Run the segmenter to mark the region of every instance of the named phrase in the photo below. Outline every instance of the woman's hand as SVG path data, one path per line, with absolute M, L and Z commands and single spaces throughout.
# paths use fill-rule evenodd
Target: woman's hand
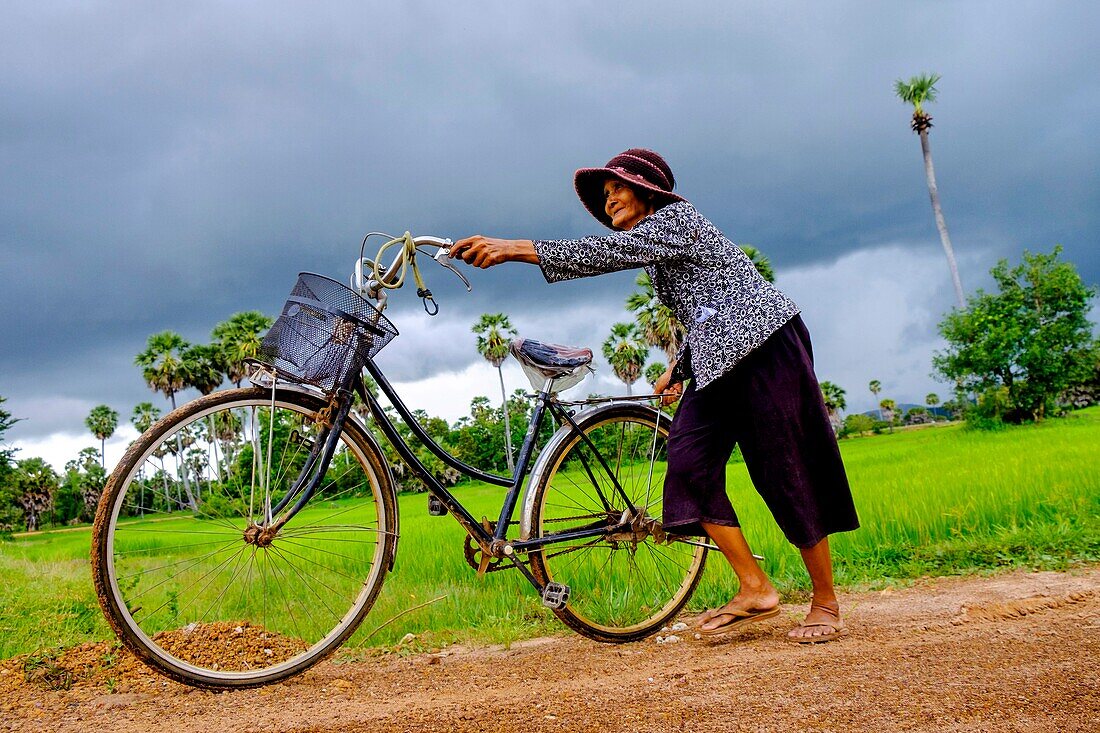
M 661 405 L 666 406 L 675 403 L 681 397 L 683 385 L 682 382 L 670 384 L 673 369 L 676 367 L 674 362 L 658 379 L 654 386 L 654 393 L 663 395 L 661 399 Z
M 451 258 L 459 258 L 467 263 L 484 269 L 509 261 L 519 261 L 537 264 L 538 260 L 532 240 L 512 240 L 486 237 L 479 235 L 458 240 L 450 249 L 449 254 Z

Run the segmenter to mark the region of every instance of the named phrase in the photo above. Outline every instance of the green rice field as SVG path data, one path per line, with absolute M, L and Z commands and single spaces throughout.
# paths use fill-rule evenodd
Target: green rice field
M 832 538 L 838 585 L 851 588 L 875 588 L 897 585 L 921 576 L 993 571 L 1013 567 L 1059 569 L 1100 560 L 1100 408 L 1090 408 L 1058 420 L 990 432 L 969 431 L 954 424 L 844 441 L 841 445 L 863 527 Z M 399 497 L 401 524 L 395 571 L 389 575 L 377 604 L 345 648 L 345 655 L 399 652 L 459 643 L 505 643 L 529 636 L 566 631 L 515 571 L 489 573 L 481 580 L 463 558 L 463 532 L 451 518 L 427 515 L 425 494 Z M 42 648 L 112 638 L 92 589 L 89 566 L 90 530 L 84 527 L 38 533 L 0 542 L 0 659 Z M 730 494 L 752 548 L 765 557 L 763 565 L 788 599 L 803 598 L 809 586 L 796 549 L 786 543 L 749 481 L 743 464 L 731 461 L 727 470 Z M 736 585 L 722 558 L 712 553 L 704 578 L 688 609 L 696 610 L 724 602 Z M 455 491 L 476 516 L 496 517 L 504 490 L 483 484 L 465 484 Z M 349 524 L 356 517 L 355 499 L 335 506 Z M 398 643 L 411 632 L 416 640 Z

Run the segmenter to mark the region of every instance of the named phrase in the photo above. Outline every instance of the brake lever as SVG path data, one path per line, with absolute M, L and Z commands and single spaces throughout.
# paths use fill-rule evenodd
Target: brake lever
M 450 246 L 443 246 L 438 249 L 433 258 L 437 263 L 453 272 L 464 284 L 468 292 L 472 292 L 472 287 L 469 281 L 455 265 L 449 256 Z

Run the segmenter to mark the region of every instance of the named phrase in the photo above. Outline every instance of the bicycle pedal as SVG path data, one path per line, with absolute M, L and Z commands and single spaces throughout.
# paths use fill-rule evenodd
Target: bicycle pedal
M 568 585 L 556 582 L 551 582 L 546 584 L 542 592 L 542 602 L 544 606 L 553 609 L 563 609 L 568 603 L 571 591 Z
M 428 500 L 428 512 L 430 516 L 444 516 L 448 514 L 448 510 L 446 506 L 443 502 L 433 495 L 429 495 Z

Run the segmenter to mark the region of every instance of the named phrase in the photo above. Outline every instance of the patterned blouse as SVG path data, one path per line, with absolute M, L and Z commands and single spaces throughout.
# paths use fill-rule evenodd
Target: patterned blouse
M 673 374 L 673 382 L 694 376 L 698 390 L 723 375 L 800 311 L 796 304 L 760 275 L 747 255 L 686 201 L 667 205 L 642 220 L 630 230 L 569 240 L 534 240 L 534 244 L 545 279 L 552 282 L 641 267 L 650 275 L 659 300 L 670 309 L 687 331 Z

